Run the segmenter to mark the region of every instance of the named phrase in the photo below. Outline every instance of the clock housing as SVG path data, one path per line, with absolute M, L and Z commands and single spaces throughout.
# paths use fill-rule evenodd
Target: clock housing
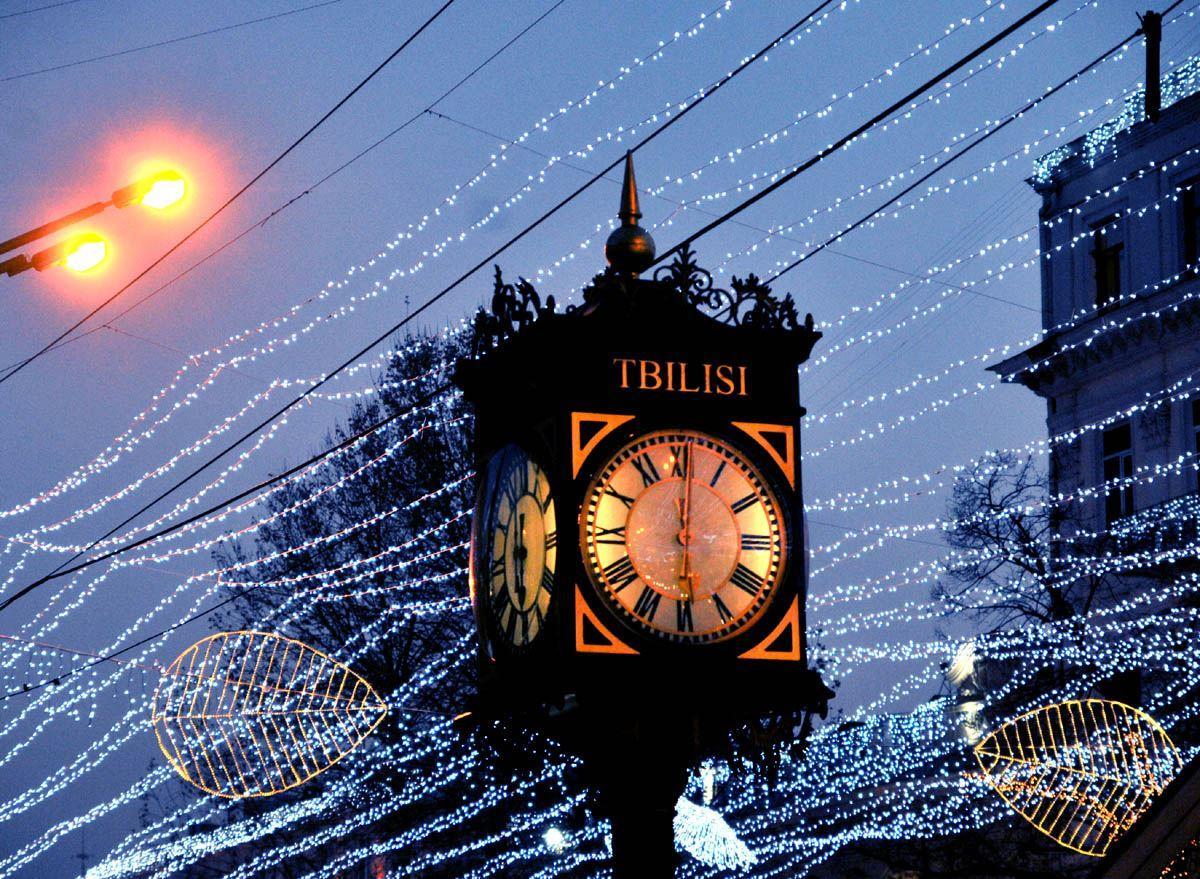
M 526 281 L 506 284 L 497 269 L 492 307 L 478 319 L 479 356 L 459 362 L 454 379 L 476 411 L 476 453 L 480 473 L 497 450 L 515 442 L 542 463 L 555 499 L 559 532 L 553 602 L 540 648 L 518 657 L 480 651 L 481 699 L 504 712 L 518 706 L 554 712 L 577 701 L 713 706 L 726 713 L 812 706 L 830 695 L 807 665 L 804 621 L 807 565 L 803 518 L 798 369 L 820 337 L 809 316 L 801 320 L 790 297 L 779 298 L 752 276 L 719 291 L 687 250 L 651 280 L 610 271 L 596 277 L 577 308 L 560 312 Z M 615 588 L 629 574 L 625 562 L 636 573 L 636 594 Z M 642 530 L 622 547 L 614 543 L 620 527 Z M 673 447 L 692 457 L 690 480 L 676 455 Z M 480 594 L 480 571 L 474 569 L 472 590 Z M 630 502 L 604 494 L 607 486 Z

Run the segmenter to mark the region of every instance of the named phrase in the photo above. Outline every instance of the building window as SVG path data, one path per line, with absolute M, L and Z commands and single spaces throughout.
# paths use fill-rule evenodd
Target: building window
M 1181 235 L 1183 266 L 1185 270 L 1196 271 L 1196 264 L 1200 256 L 1200 195 L 1197 191 L 1200 187 L 1200 176 L 1187 182 L 1182 193 L 1182 222 Z
M 1110 484 L 1116 480 L 1131 477 L 1134 469 L 1133 460 L 1132 428 L 1130 422 L 1125 422 L 1104 431 L 1102 441 L 1103 463 L 1103 477 L 1105 481 L 1105 521 L 1110 525 L 1120 518 L 1133 512 L 1133 488 L 1131 484 L 1116 485 Z
M 1092 256 L 1095 266 L 1096 304 L 1101 307 L 1115 303 L 1121 295 L 1121 273 L 1123 243 L 1120 239 L 1120 231 L 1118 225 L 1118 215 L 1113 214 L 1091 225 L 1093 242 Z
M 1200 397 L 1192 401 L 1191 408 L 1193 439 L 1194 450 L 1196 457 L 1192 465 L 1196 467 L 1196 489 L 1200 493 Z

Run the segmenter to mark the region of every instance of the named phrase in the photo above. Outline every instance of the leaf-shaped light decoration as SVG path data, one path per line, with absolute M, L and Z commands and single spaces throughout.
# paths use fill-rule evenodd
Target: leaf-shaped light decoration
M 695 804 L 680 796 L 677 802 L 673 826 L 675 839 L 677 844 L 702 863 L 723 870 L 745 870 L 757 863 L 758 858 L 742 841 L 719 813 L 712 809 Z
M 1112 842 L 1128 829 L 1182 768 L 1181 757 L 1165 731 L 1153 718 L 1137 708 L 1113 701 L 1091 699 L 1070 701 L 1047 706 L 1010 720 L 978 743 L 974 751 L 988 782 L 1015 811 L 1061 845 L 1086 855 L 1103 856 Z
M 300 642 L 272 633 L 239 631 L 209 635 L 180 654 L 164 672 L 155 694 L 152 721 L 159 745 L 175 770 L 185 779 L 210 794 L 231 798 L 271 795 L 298 786 L 333 765 L 360 744 L 386 714 L 386 704 L 367 682 L 343 664 Z

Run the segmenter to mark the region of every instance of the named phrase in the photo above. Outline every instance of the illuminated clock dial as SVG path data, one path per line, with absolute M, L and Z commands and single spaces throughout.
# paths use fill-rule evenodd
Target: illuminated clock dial
M 511 445 L 502 449 L 491 459 L 485 472 L 476 519 L 473 550 L 477 598 L 493 636 L 511 648 L 520 650 L 532 644 L 543 629 L 552 599 L 557 552 L 557 536 L 555 507 L 547 474 L 519 446 Z
M 786 542 L 779 502 L 756 467 L 731 445 L 704 433 L 683 430 L 659 432 L 640 437 L 617 452 L 593 482 L 586 495 L 582 531 L 585 564 L 599 590 L 624 618 L 643 630 L 671 640 L 698 643 L 722 640 L 740 632 L 768 605 L 782 575 Z

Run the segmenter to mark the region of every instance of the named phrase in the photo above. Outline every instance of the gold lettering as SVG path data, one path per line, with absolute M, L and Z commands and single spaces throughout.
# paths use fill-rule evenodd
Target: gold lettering
M 718 364 L 715 369 L 717 381 L 720 383 L 716 389 L 717 395 L 730 395 L 734 394 L 736 386 L 733 379 L 733 369 L 732 365 L 724 364 Z
M 662 387 L 661 368 L 659 364 L 655 361 L 639 360 L 640 374 L 640 380 L 639 389 L 644 390 L 657 390 Z M 649 379 L 653 379 L 654 384 L 649 384 Z
M 627 358 L 614 358 L 612 363 L 620 365 L 620 389 L 628 389 L 629 385 L 628 380 L 628 369 L 629 365 L 635 363 L 635 360 Z
M 661 390 L 674 393 L 697 393 L 724 396 L 738 396 L 745 397 L 749 395 L 749 367 L 744 365 L 717 363 L 690 364 L 686 361 L 654 360 L 613 357 L 612 362 L 618 370 L 619 388 L 624 390 L 634 388 L 646 391 L 656 391 Z M 696 376 L 697 366 L 702 367 L 702 377 Z M 692 370 L 692 375 L 689 379 L 689 366 Z M 635 368 L 636 374 L 630 375 Z
M 686 393 L 697 393 L 701 389 L 698 387 L 687 387 L 686 371 L 687 367 L 686 361 L 679 364 L 680 370 L 680 384 L 679 391 Z

